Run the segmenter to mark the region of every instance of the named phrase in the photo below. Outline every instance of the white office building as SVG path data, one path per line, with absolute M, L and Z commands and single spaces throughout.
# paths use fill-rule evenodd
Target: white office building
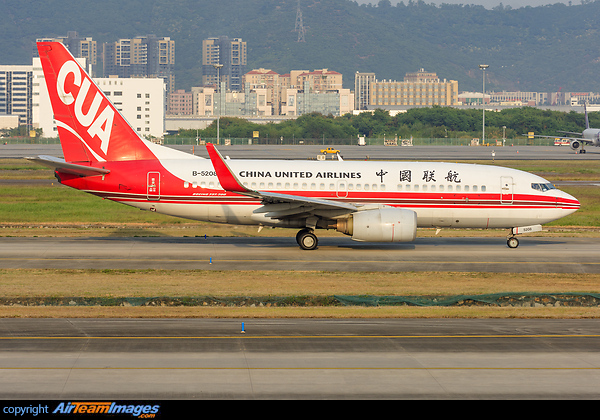
M 33 66 L 29 65 L 0 65 L 0 115 L 9 116 L 18 116 L 19 125 L 27 125 L 30 129 L 33 125 L 32 104 L 33 72 Z
M 128 78 L 111 77 L 107 78 L 95 78 L 94 81 L 122 114 L 136 132 L 141 136 L 147 138 L 153 137 L 162 138 L 164 131 L 165 103 L 165 81 L 160 78 Z M 34 58 L 33 66 L 33 128 L 42 128 L 44 137 L 57 137 L 58 135 L 48 94 L 39 58 Z M 85 59 L 76 59 L 85 67 Z

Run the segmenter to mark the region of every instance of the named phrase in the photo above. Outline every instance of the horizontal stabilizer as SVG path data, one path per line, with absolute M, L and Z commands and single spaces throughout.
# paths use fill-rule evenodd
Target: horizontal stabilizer
M 25 157 L 29 160 L 51 168 L 59 172 L 82 176 L 81 177 L 103 175 L 110 173 L 110 170 L 66 162 L 64 159 L 58 158 L 51 156 L 42 155 L 37 157 Z

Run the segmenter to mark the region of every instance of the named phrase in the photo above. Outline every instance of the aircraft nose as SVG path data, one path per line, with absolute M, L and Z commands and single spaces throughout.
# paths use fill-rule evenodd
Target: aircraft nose
M 560 194 L 558 198 L 558 204 L 563 206 L 564 208 L 576 210 L 580 208 L 580 203 L 578 199 L 571 195 L 563 191 L 559 190 Z

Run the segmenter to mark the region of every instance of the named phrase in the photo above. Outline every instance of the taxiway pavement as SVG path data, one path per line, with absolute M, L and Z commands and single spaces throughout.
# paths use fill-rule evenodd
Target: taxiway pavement
M 1 319 L 0 324 L 0 399 L 145 399 L 344 399 L 393 398 L 416 399 L 596 399 L 600 393 L 600 322 L 596 320 L 404 320 L 251 319 L 241 320 L 210 319 L 156 320 L 96 319 Z
M 56 237 L 44 238 L 0 237 L 0 268 L 129 269 L 192 269 L 215 270 L 299 270 L 354 271 L 442 271 L 487 272 L 600 273 L 600 241 L 596 238 L 540 237 L 520 236 L 520 246 L 515 249 L 508 248 L 504 237 L 478 238 L 447 238 L 439 237 L 421 238 L 409 243 L 373 243 L 357 242 L 345 237 L 320 237 L 318 249 L 313 251 L 300 250 L 293 237 L 257 237 L 251 238 L 229 237 L 197 237 L 191 238 L 157 237 L 117 238 L 107 237 L 66 238 Z
M 490 162 L 508 160 L 600 160 L 600 148 L 590 147 L 585 154 L 576 153 L 567 146 L 506 146 L 502 147 L 484 146 L 473 147 L 469 146 L 414 146 L 410 147 L 392 146 L 350 146 L 340 145 L 335 147 L 340 150 L 343 159 L 352 160 L 418 160 L 422 161 L 433 160 L 451 161 L 460 160 L 481 160 Z M 324 146 L 312 145 L 239 145 L 225 146 L 217 146 L 222 155 L 235 159 L 315 159 Z M 0 158 L 20 158 L 47 155 L 62 157 L 62 150 L 60 144 L 1 144 L 0 149 Z M 172 148 L 202 157 L 209 158 L 205 146 L 185 145 L 168 145 Z M 331 160 L 332 156 L 326 158 Z

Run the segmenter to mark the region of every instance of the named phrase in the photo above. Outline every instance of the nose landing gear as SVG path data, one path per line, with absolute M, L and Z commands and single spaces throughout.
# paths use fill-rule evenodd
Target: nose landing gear
M 509 236 L 507 239 L 507 246 L 510 248 L 517 248 L 519 244 L 519 240 L 515 237 L 513 236 Z
M 519 244 L 519 240 L 515 236 L 520 234 L 527 233 L 537 232 L 542 231 L 542 226 L 538 224 L 539 225 L 534 225 L 519 227 L 513 227 L 507 237 L 507 246 L 510 248 L 517 248 Z

